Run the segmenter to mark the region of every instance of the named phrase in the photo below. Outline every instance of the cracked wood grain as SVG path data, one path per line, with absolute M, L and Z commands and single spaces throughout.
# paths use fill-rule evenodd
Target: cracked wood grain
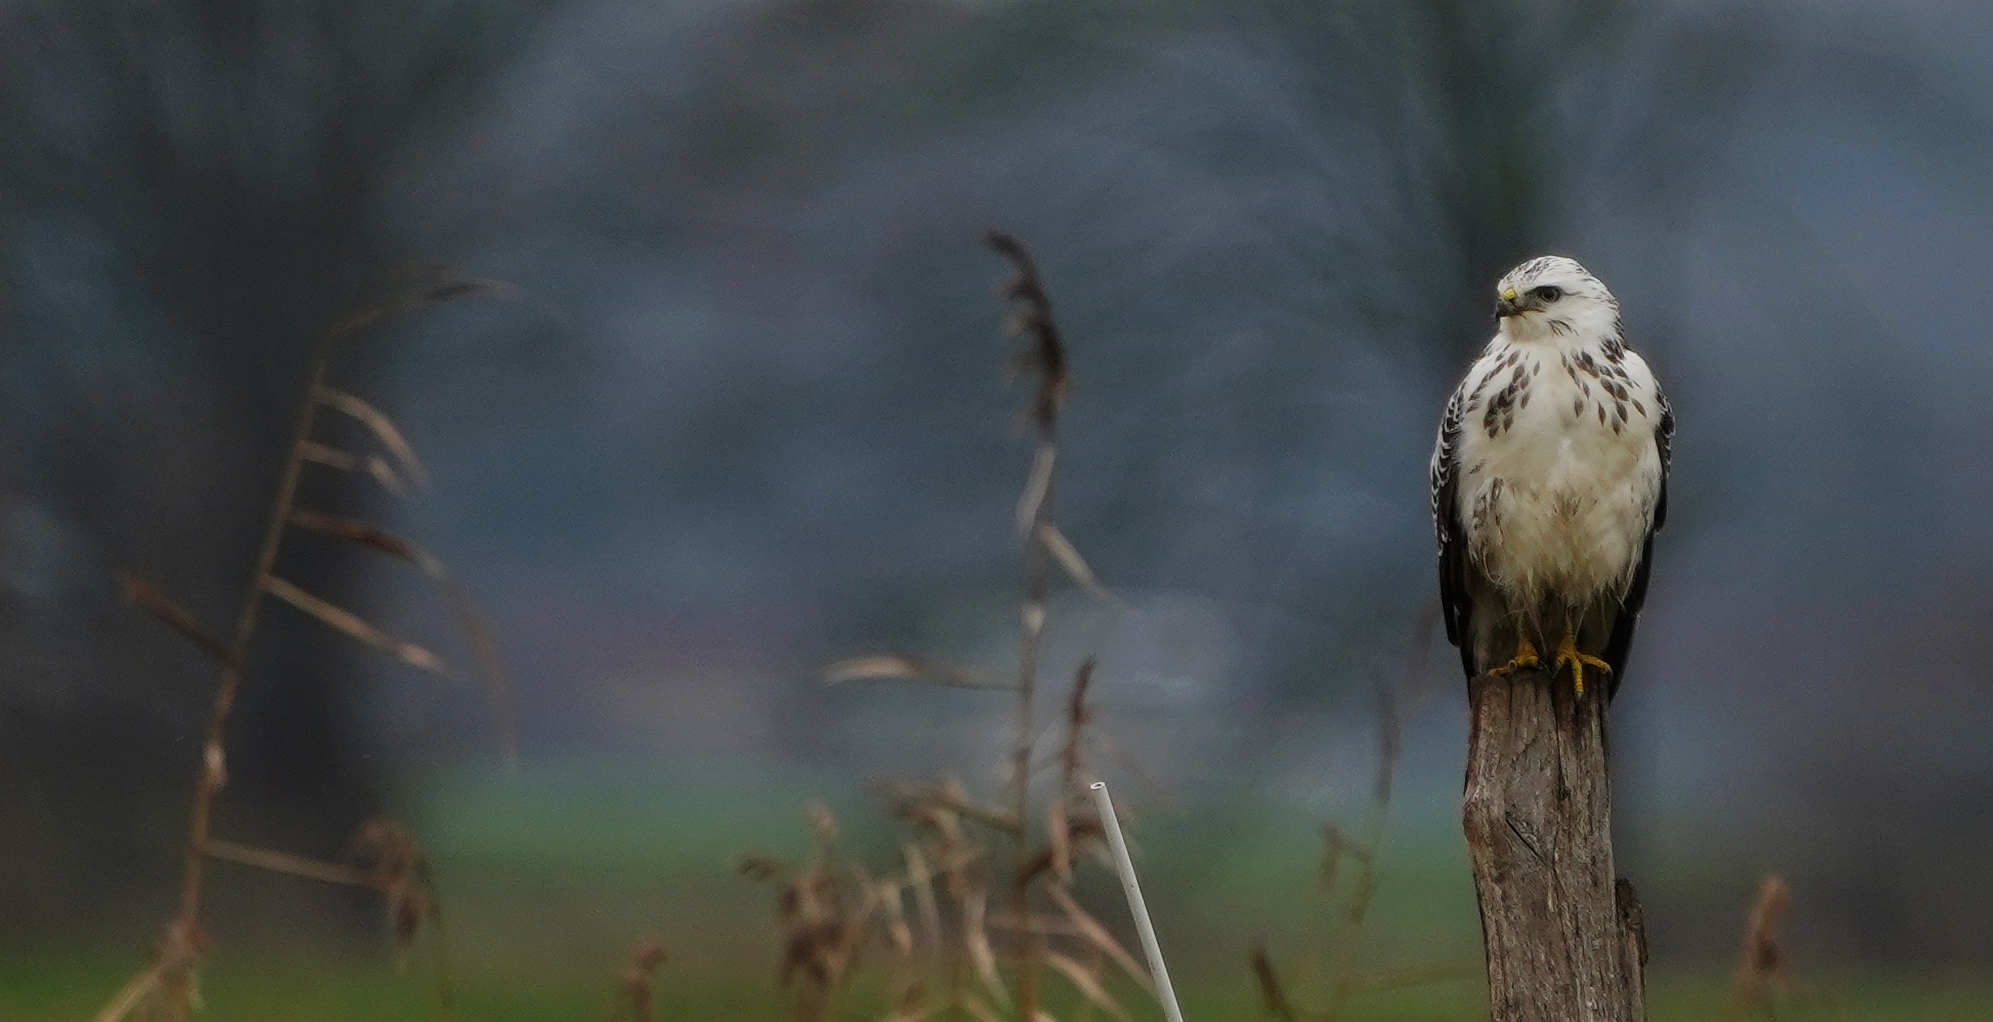
M 1568 675 L 1530 669 L 1470 681 L 1470 728 L 1463 820 L 1482 918 L 1492 1022 L 1644 1022 L 1645 945 L 1640 904 L 1631 884 L 1616 875 L 1611 840 L 1611 798 L 1603 686 L 1590 686 L 1582 699 L 1574 694 Z

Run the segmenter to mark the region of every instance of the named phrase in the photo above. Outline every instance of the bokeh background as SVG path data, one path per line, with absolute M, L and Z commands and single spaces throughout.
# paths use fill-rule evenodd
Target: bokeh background
M 167 918 L 213 668 L 118 593 L 120 573 L 141 575 L 220 631 L 244 586 L 314 341 L 327 322 L 434 268 L 511 282 L 522 298 L 425 309 L 349 346 L 332 378 L 383 407 L 424 456 L 434 488 L 402 502 L 349 477 L 308 480 L 309 498 L 381 518 L 438 553 L 487 609 L 515 681 L 524 749 L 516 772 L 499 768 L 477 693 L 406 669 L 278 608 L 258 639 L 233 734 L 222 834 L 332 858 L 361 819 L 386 810 L 423 832 L 456 899 L 452 938 L 467 985 L 546 973 L 613 976 L 631 939 L 654 935 L 682 978 L 740 973 L 766 988 L 777 957 L 767 895 L 729 872 L 734 852 L 803 847 L 802 806 L 821 799 L 862 834 L 871 775 L 950 771 L 993 791 L 1008 705 L 983 693 L 819 684 L 825 663 L 887 649 L 1009 669 L 1021 573 L 1011 513 L 1030 461 L 993 286 L 1008 270 L 977 238 L 1000 226 L 1033 246 L 1071 348 L 1073 387 L 1062 435 L 1060 523 L 1125 607 L 1067 591 L 1053 603 L 1048 700 L 1083 656 L 1098 655 L 1101 723 L 1147 772 L 1102 767 L 1143 804 L 1153 903 L 1197 982 L 1250 997 L 1246 947 L 1293 941 L 1321 825 L 1364 812 L 1375 758 L 1379 684 L 1397 691 L 1403 737 L 1379 941 L 1472 962 L 1479 938 L 1457 830 L 1465 703 L 1450 651 L 1416 624 L 1435 598 L 1424 464 L 1441 401 L 1485 335 L 1488 288 L 1508 265 L 1544 251 L 1576 255 L 1614 288 L 1678 415 L 1671 517 L 1613 733 L 1622 869 L 1642 887 L 1657 974 L 1722 981 L 1758 879 L 1788 878 L 1795 968 L 1843 992 L 1882 976 L 1985 987 L 1993 968 L 1993 669 L 1993 417 L 1986 270 L 1993 262 L 1993 10 L 1961 2 L 736 0 L 7 3 L 0 4 L 0 949 L 0 1012 L 95 1010 Z M 215 954 L 382 957 L 368 898 L 216 867 Z M 421 578 L 320 543 L 287 550 L 286 573 L 455 659 L 469 655 Z

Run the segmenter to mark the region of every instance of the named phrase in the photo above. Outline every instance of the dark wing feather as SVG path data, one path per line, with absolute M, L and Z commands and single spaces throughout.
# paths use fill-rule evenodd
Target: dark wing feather
M 1463 668 L 1470 680 L 1475 673 L 1469 624 L 1472 608 L 1470 591 L 1467 582 L 1467 556 L 1464 526 L 1459 517 L 1458 500 L 1460 437 L 1467 402 L 1466 385 L 1464 381 L 1451 397 L 1444 413 L 1430 465 L 1432 512 L 1438 548 L 1438 562 L 1442 616 L 1449 641 L 1460 649 Z
M 1613 626 L 1603 657 L 1612 668 L 1607 694 L 1609 701 L 1624 678 L 1625 664 L 1639 613 L 1642 608 L 1648 586 L 1654 534 L 1662 528 L 1666 521 L 1668 476 L 1671 462 L 1671 443 L 1674 426 L 1672 411 L 1665 397 L 1657 392 L 1659 419 L 1655 435 L 1661 469 L 1659 491 L 1651 525 L 1643 542 L 1641 558 Z

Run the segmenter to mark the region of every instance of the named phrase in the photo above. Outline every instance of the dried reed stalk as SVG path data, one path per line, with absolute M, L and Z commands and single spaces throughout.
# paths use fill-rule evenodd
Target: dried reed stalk
M 1068 383 L 1067 355 L 1052 315 L 1050 300 L 1031 255 L 1019 240 L 998 230 L 986 233 L 985 244 L 1012 262 L 1016 272 L 1001 288 L 1005 298 L 1023 304 L 1010 321 L 1010 331 L 1025 338 L 1028 346 L 1013 359 L 1013 371 L 1032 374 L 1037 386 L 1028 414 L 1037 438 L 1032 469 L 1016 515 L 1025 539 L 1025 594 L 1020 613 L 1020 650 L 1017 672 L 1011 779 L 1013 816 L 1021 825 L 1009 843 L 1014 914 L 1022 919 L 1029 914 L 1028 838 L 1025 821 L 1030 821 L 1031 757 L 1034 738 L 1033 707 L 1050 580 L 1050 555 L 1047 536 L 1052 534 L 1058 421 Z M 1037 936 L 1025 929 L 1017 935 L 1015 984 L 1020 1019 L 1033 1022 L 1037 1011 L 1037 974 L 1041 951 Z
M 654 981 L 656 972 L 666 961 L 666 954 L 656 943 L 643 941 L 634 946 L 630 965 L 620 978 L 612 1005 L 607 1015 L 607 1022 L 656 1022 Z
M 737 870 L 750 879 L 775 885 L 779 920 L 783 930 L 783 952 L 777 975 L 780 984 L 795 991 L 794 1017 L 799 1022 L 816 1022 L 837 1016 L 836 1002 L 859 964 L 865 945 L 872 939 L 883 904 L 878 887 L 859 861 L 845 857 L 838 848 L 836 822 L 827 808 L 814 803 L 805 814 L 814 838 L 812 854 L 798 870 L 771 855 L 747 855 L 737 861 Z
M 1797 992 L 1787 955 L 1776 932 L 1790 904 L 1790 891 L 1782 877 L 1774 874 L 1764 877 L 1748 914 L 1737 967 L 1732 978 L 1733 1001 L 1739 1008 L 1772 1017 L 1779 1001 L 1794 996 Z
M 997 802 L 979 801 L 958 782 L 888 778 L 872 785 L 911 829 L 898 869 L 874 878 L 854 859 L 829 872 L 821 845 L 811 867 L 796 873 L 769 856 L 744 858 L 743 873 L 779 885 L 778 912 L 785 932 L 782 979 L 797 984 L 797 1017 L 808 1022 L 824 1015 L 870 933 L 884 935 L 891 971 L 887 1022 L 953 1017 L 998 1022 L 998 1009 L 1024 1022 L 1055 1022 L 1044 1008 L 1039 979 L 1047 967 L 1073 987 L 1087 1013 L 1097 1008 L 1118 1020 L 1128 1015 L 1110 995 L 1102 971 L 1110 960 L 1148 990 L 1148 973 L 1073 897 L 1069 889 L 1080 857 L 1107 858 L 1098 810 L 1074 810 L 1074 798 L 1086 803 L 1084 750 L 1096 740 L 1088 696 L 1096 665 L 1088 659 L 1075 675 L 1059 746 L 1034 763 L 1040 737 L 1033 713 L 1054 567 L 1095 596 L 1119 605 L 1053 520 L 1058 417 L 1068 385 L 1067 359 L 1038 270 L 1023 245 L 1009 235 L 991 231 L 984 240 L 1014 267 L 1001 293 L 1019 306 L 1008 325 L 1027 342 L 1010 367 L 1035 377 L 1036 389 L 1023 415 L 1035 438 L 1031 466 L 1015 511 L 1024 554 L 1018 661 L 1010 681 L 982 669 L 903 654 L 862 655 L 833 664 L 823 672 L 826 685 L 876 678 L 1015 693 L 1004 796 Z M 828 931 L 810 906 L 823 904 L 837 888 L 820 878 L 848 871 L 859 879 L 845 886 L 876 925 L 866 932 L 843 926 Z M 1033 806 L 1033 782 L 1046 767 L 1055 767 L 1059 786 L 1040 819 Z M 1010 973 L 1007 981 L 989 933 L 1002 929 Z M 911 923 L 902 900 L 911 889 L 921 926 Z M 1053 911 L 1033 912 L 1035 890 L 1043 890 Z M 1043 822 L 1045 847 L 1033 852 L 1034 824 Z M 1000 851 L 1004 868 L 994 868 L 992 850 Z
M 314 353 L 250 579 L 227 641 L 212 636 L 190 615 L 145 582 L 128 576 L 122 583 L 127 597 L 188 639 L 220 667 L 201 747 L 201 761 L 190 805 L 177 908 L 157 958 L 98 1013 L 96 1022 L 115 1022 L 145 1004 L 169 1019 L 182 1019 L 195 1001 L 194 969 L 206 939 L 201 923 L 206 861 L 217 856 L 211 831 L 215 802 L 227 782 L 227 731 L 267 596 L 275 596 L 349 635 L 414 665 L 441 672 L 441 661 L 422 647 L 388 637 L 357 616 L 313 596 L 275 573 L 288 528 L 316 520 L 295 506 L 303 465 L 314 463 L 349 469 L 359 464 L 358 457 L 312 440 L 321 407 L 338 411 L 363 424 L 399 464 L 397 469 L 375 455 L 367 464 L 375 477 L 398 488 L 402 477 L 426 485 L 427 472 L 391 420 L 364 400 L 326 386 L 326 375 L 341 346 L 360 332 L 440 301 L 479 294 L 509 297 L 514 290 L 498 281 L 450 280 L 419 287 L 339 320 L 323 334 Z M 490 681 L 507 757 L 516 749 L 507 686 L 486 632 L 472 610 L 464 616 Z M 223 852 L 243 853 L 243 846 L 222 844 Z

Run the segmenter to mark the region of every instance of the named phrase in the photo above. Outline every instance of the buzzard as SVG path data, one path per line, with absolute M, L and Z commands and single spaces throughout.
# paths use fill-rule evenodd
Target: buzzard
M 1497 333 L 1450 397 L 1429 465 L 1443 616 L 1468 677 L 1540 665 L 1539 650 L 1552 650 L 1554 668 L 1568 664 L 1576 692 L 1584 693 L 1586 667 L 1607 671 L 1607 699 L 1617 689 L 1648 583 L 1653 537 L 1664 523 L 1673 413 L 1647 363 L 1624 342 L 1617 302 L 1602 282 L 1571 258 L 1548 256 L 1529 260 L 1507 273 L 1497 285 Z

